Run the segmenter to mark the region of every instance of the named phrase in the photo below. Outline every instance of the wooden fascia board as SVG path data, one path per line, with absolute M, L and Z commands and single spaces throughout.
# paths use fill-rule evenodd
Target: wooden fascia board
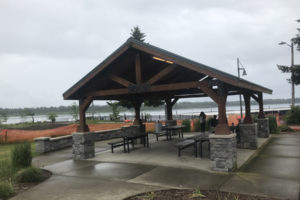
M 70 96 L 73 94 L 83 86 L 89 81 L 97 75 L 103 70 L 110 64 L 118 57 L 122 54 L 128 49 L 129 49 L 130 45 L 126 42 L 123 46 L 119 47 L 121 48 L 119 49 L 106 59 L 98 65 L 90 72 L 84 77 L 80 80 L 68 90 L 63 94 L 64 100 L 71 99 Z

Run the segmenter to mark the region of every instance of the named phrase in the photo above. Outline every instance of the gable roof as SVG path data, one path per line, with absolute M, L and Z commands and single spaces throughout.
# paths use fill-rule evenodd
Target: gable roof
M 126 57 L 126 53 L 130 54 L 130 50 L 134 49 L 149 55 L 161 58 L 175 64 L 192 72 L 202 74 L 218 80 L 238 88 L 249 90 L 254 92 L 258 92 L 272 94 L 272 90 L 257 84 L 245 80 L 238 77 L 222 71 L 194 61 L 173 53 L 152 45 L 130 38 L 90 72 L 69 89 L 63 94 L 64 99 L 79 99 L 78 95 L 76 96 L 75 94 L 82 90 L 86 84 L 101 75 L 106 68 L 113 65 L 121 56 Z

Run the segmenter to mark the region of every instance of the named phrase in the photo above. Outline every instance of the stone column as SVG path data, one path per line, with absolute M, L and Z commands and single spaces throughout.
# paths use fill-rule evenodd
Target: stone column
M 236 140 L 236 134 L 223 135 L 209 134 L 210 149 L 211 169 L 215 171 L 231 172 L 235 170 L 237 167 L 237 161 Z
M 258 131 L 257 129 L 258 133 L 257 131 L 257 136 L 261 138 L 268 138 L 269 136 L 270 131 L 269 130 L 269 119 L 267 118 L 258 118 L 257 121 Z
M 245 116 L 244 123 L 239 125 L 240 143 L 239 147 L 245 149 L 256 149 L 257 147 L 257 124 L 254 124 L 251 115 L 250 95 L 251 94 L 246 93 L 244 94 L 245 108 Z
M 259 113 L 257 121 L 258 127 L 258 137 L 263 138 L 268 138 L 269 136 L 270 131 L 269 130 L 269 119 L 264 117 L 266 116 L 265 115 L 263 109 L 263 98 L 262 93 L 259 93 L 258 96 L 257 100 L 259 104 Z
M 251 123 L 253 124 L 241 124 L 239 125 L 240 135 L 240 148 L 247 149 L 256 149 L 257 147 L 257 124 Z
M 74 160 L 88 159 L 89 158 L 95 157 L 95 150 L 94 137 L 94 133 L 92 132 L 86 132 L 84 133 L 82 132 L 72 133 L 73 137 L 73 148 Z
M 41 153 L 45 153 L 51 151 L 50 138 L 51 137 L 37 137 L 39 138 L 34 138 L 34 139 L 36 146 L 36 152 Z

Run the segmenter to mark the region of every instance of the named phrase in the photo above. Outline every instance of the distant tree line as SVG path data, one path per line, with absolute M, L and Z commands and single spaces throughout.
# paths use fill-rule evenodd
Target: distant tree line
M 44 115 L 48 115 L 49 113 L 58 114 L 73 114 L 75 109 L 74 104 L 69 106 L 49 107 L 24 108 L 0 108 L 0 118 L 6 118 L 9 116 L 25 116 Z M 218 106 L 212 101 L 207 101 L 205 102 L 181 102 L 174 105 L 173 109 L 182 109 L 203 108 L 212 108 Z M 91 105 L 87 111 L 88 113 L 111 112 L 112 110 L 109 105 Z M 265 99 L 263 103 L 268 105 L 275 104 L 290 104 L 291 100 L 289 99 Z M 156 107 L 150 107 L 143 104 L 141 110 L 164 110 L 164 105 Z M 227 102 L 227 106 L 239 106 L 239 101 L 231 101 Z M 134 111 L 133 109 L 129 109 L 125 107 L 120 106 L 119 110 L 120 112 L 125 111 Z M 256 101 L 251 101 L 251 105 L 257 105 Z M 296 98 L 296 103 L 300 103 L 300 98 Z

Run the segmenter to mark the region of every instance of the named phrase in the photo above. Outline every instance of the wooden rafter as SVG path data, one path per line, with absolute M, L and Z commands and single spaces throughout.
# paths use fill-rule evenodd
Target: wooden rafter
M 111 80 L 112 80 L 126 87 L 130 86 L 128 85 L 133 85 L 133 83 L 123 78 L 116 75 L 112 75 L 114 76 L 111 76 Z
M 153 84 L 165 76 L 169 73 L 174 70 L 176 65 L 174 64 L 172 64 L 168 66 L 164 69 L 155 75 L 147 81 L 151 86 Z
M 140 53 L 136 54 L 135 61 L 135 68 L 136 78 L 136 82 L 137 84 L 141 84 L 142 83 L 142 79 L 141 66 L 140 54 L 138 54 Z

